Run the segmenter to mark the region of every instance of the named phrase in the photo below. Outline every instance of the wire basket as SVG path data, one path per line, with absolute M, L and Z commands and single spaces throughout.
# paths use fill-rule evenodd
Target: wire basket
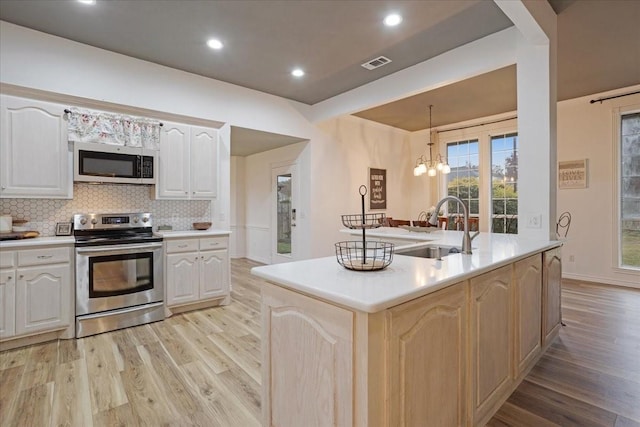
M 364 222 L 362 214 L 355 214 L 343 215 L 341 216 L 343 225 L 348 228 L 353 229 L 368 229 L 377 228 L 382 226 L 384 222 L 386 217 L 385 213 L 370 213 L 364 215 Z
M 382 270 L 391 264 L 393 258 L 394 248 L 394 244 L 385 242 L 366 241 L 366 249 L 361 241 L 342 241 L 335 244 L 336 257 L 339 264 L 348 269 L 360 271 L 371 271 Z

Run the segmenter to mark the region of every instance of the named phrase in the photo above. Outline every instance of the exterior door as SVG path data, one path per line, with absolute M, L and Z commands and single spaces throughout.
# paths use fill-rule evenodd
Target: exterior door
M 271 260 L 273 264 L 297 260 L 296 253 L 299 253 L 297 246 L 297 240 L 296 225 L 298 218 L 298 214 L 296 210 L 296 205 L 298 198 L 299 186 L 295 164 L 289 164 L 289 165 L 272 168 L 272 204 L 273 208 L 272 217 L 272 243 Z

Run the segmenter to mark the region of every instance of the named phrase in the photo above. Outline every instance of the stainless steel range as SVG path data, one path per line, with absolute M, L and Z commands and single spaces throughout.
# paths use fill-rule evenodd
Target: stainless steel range
M 165 316 L 164 309 L 163 259 L 162 238 L 153 235 L 151 213 L 95 214 L 77 214 L 73 217 L 76 254 L 76 337 L 82 337 L 112 330 L 163 320 Z

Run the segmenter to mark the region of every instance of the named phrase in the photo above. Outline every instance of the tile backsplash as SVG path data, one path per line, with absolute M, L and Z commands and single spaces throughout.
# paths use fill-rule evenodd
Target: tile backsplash
M 74 184 L 74 200 L 48 199 L 0 199 L 0 214 L 10 215 L 15 219 L 27 219 L 29 229 L 39 231 L 42 236 L 55 236 L 55 227 L 57 222 L 69 222 L 75 213 L 106 213 L 149 212 L 153 213 L 154 229 L 159 225 L 171 225 L 174 230 L 188 230 L 192 228 L 192 223 L 199 221 L 211 221 L 212 215 L 211 209 L 212 203 L 206 200 L 191 201 L 187 200 L 154 200 L 149 196 L 150 187 L 133 185 L 110 185 Z

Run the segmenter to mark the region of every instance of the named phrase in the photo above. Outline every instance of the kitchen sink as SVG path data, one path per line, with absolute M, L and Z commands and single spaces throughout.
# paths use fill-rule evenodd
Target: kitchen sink
M 398 255 L 402 255 L 425 258 L 436 259 L 440 259 L 446 256 L 457 253 L 461 253 L 461 248 L 455 246 L 437 245 L 433 244 L 424 246 L 411 248 L 397 250 L 394 252 Z

